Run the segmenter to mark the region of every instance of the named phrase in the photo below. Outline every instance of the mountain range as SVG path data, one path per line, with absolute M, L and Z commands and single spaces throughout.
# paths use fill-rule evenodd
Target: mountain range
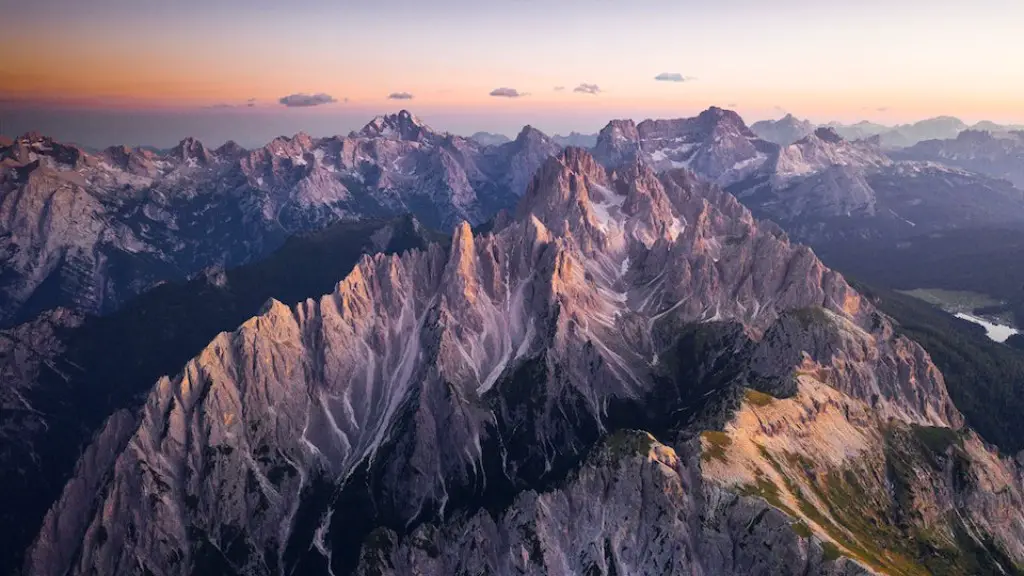
M 938 162 L 1009 181 L 1018 188 L 1024 190 L 1024 131 L 1000 132 L 981 131 L 973 129 L 963 131 L 954 139 L 922 141 L 915 145 L 893 153 L 894 158 Z
M 734 112 L 713 108 L 692 119 L 650 120 L 637 124 L 627 120 L 612 121 L 602 132 L 593 154 L 609 168 L 640 159 L 658 171 L 685 168 L 710 181 L 723 185 L 761 218 L 769 218 L 780 224 L 793 238 L 817 247 L 854 240 L 883 239 L 895 245 L 900 239 L 956 229 L 1024 225 L 1024 193 L 1007 182 L 930 161 L 893 161 L 875 140 L 847 141 L 831 128 L 819 128 L 793 144 L 782 146 L 757 137 Z
M 574 146 L 572 147 L 591 148 L 596 144 L 597 138 L 597 134 L 584 134 L 576 132 L 572 132 L 568 135 L 564 136 L 557 134 L 550 137 L 552 141 L 562 147 Z M 478 132 L 473 134 L 470 138 L 484 145 L 499 145 L 511 141 L 508 137 L 502 134 L 498 134 L 485 132 Z
M 514 206 L 536 168 L 563 146 L 527 125 L 513 141 L 485 146 L 475 139 L 437 133 L 406 112 L 377 118 L 349 136 L 315 139 L 303 134 L 279 139 L 251 152 L 229 143 L 213 151 L 191 138 L 164 152 L 116 147 L 95 154 L 30 133 L 0 149 L 0 325 L 11 325 L 58 306 L 106 314 L 159 282 L 186 279 L 209 267 L 230 267 L 267 255 L 291 234 L 320 228 L 334 221 L 389 217 L 411 212 L 427 227 L 446 231 L 462 219 L 477 225 Z M 926 142 L 899 152 L 886 152 L 876 140 L 847 141 L 831 128 L 817 129 L 793 144 L 781 145 L 759 138 L 734 112 L 713 108 L 691 119 L 610 122 L 595 139 L 593 154 L 611 169 L 638 157 L 658 171 L 684 167 L 736 194 L 758 216 L 776 220 L 796 239 L 817 246 L 854 237 L 895 240 L 936 231 L 1021 223 L 1020 192 L 993 178 L 1019 182 L 1020 133 L 995 136 L 969 131 L 953 142 Z M 790 128 L 804 125 L 788 116 Z
M 844 138 L 850 140 L 863 140 L 878 136 L 880 145 L 887 150 L 896 150 L 913 146 L 924 141 L 954 139 L 961 133 L 967 130 L 986 132 L 999 135 L 1022 130 L 1024 126 L 1014 125 L 1003 125 L 988 121 L 983 121 L 970 126 L 958 118 L 946 116 L 941 116 L 908 124 L 888 126 L 867 121 L 851 124 L 832 122 L 821 126 L 833 129 Z M 781 145 L 791 144 L 809 135 L 818 127 L 806 120 L 799 120 L 790 113 L 778 120 L 767 120 L 756 122 L 750 128 L 762 138 Z
M 536 168 L 559 148 L 541 133 L 527 126 L 513 142 L 485 147 L 470 139 L 435 132 L 404 110 L 396 115 L 379 117 L 349 136 L 315 139 L 304 134 L 276 139 L 260 149 L 247 151 L 230 142 L 212 151 L 196 140 L 187 139 L 166 153 L 114 146 L 97 155 L 30 133 L 0 150 L 0 325 L 25 320 L 42 311 L 62 305 L 87 312 L 108 312 L 161 281 L 185 279 L 208 267 L 230 267 L 267 254 L 292 234 L 321 228 L 335 221 L 387 217 L 413 212 L 427 227 L 450 230 L 458 221 L 482 222 L 500 209 L 514 206 Z
M 631 120 L 612 120 L 600 133 L 593 154 L 606 166 L 615 167 L 638 160 L 650 165 L 657 171 L 686 168 L 713 182 L 725 185 L 744 180 L 777 153 L 778 146 L 757 137 L 744 123 L 737 113 L 713 107 L 693 118 L 662 120 L 646 120 L 638 124 Z
M 999 457 L 965 426 L 929 356 L 804 247 L 791 244 L 778 227 L 758 222 L 733 196 L 678 169 L 659 174 L 637 159 L 610 172 L 585 151 L 570 148 L 542 164 L 515 211 L 479 235 L 461 223 L 447 248 L 438 244 L 397 254 L 365 256 L 329 294 L 288 306 L 273 300 L 235 331 L 218 335 L 174 376 L 157 379 L 139 412 L 111 416 L 84 454 L 26 557 L 26 573 L 39 574 L 120 573 L 331 574 L 571 573 L 822 574 L 915 573 L 916 564 L 969 573 L 997 573 L 1022 559 L 1020 469 L 1015 461 Z
M 818 127 L 789 145 L 762 139 L 734 112 L 714 107 L 690 119 L 609 122 L 588 150 L 562 144 L 530 127 L 504 143 L 437 133 L 407 112 L 379 117 L 346 137 L 316 139 L 300 134 L 249 152 L 229 144 L 212 151 L 191 139 L 166 152 L 114 148 L 95 154 L 33 134 L 0 147 L 1 284 L 6 328 L 0 331 L 2 524 L 19 527 L 0 547 L 0 569 L 29 574 L 801 574 L 1024 574 L 1024 463 L 1013 455 L 1014 410 L 985 410 L 992 393 L 967 390 L 960 374 L 948 380 L 906 327 L 876 308 L 877 295 L 856 290 L 814 254 L 944 241 L 977 231 L 1024 228 L 1024 196 L 981 157 L 1014 163 L 1007 137 L 962 133 L 955 142 L 924 143 L 897 154 L 875 140 L 848 141 L 833 128 Z M 928 339 L 945 370 L 971 362 Z M 971 428 L 983 420 L 993 446 Z

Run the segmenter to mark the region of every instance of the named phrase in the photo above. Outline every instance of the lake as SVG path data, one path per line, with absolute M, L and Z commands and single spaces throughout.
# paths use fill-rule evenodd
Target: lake
M 1005 342 L 1011 336 L 1020 332 L 1016 329 L 1007 325 L 995 324 L 982 318 L 961 312 L 954 314 L 958 318 L 969 321 L 984 327 L 989 338 L 1000 343 Z

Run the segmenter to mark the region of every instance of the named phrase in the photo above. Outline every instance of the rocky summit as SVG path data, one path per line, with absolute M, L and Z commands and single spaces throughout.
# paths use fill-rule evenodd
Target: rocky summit
M 687 168 L 714 182 L 725 185 L 744 179 L 777 152 L 778 146 L 757 137 L 734 111 L 711 107 L 696 117 L 671 120 L 646 120 L 637 125 L 631 120 L 614 120 L 600 132 L 593 154 L 605 164 L 613 167 L 639 158 L 649 163 L 657 170 Z
M 331 222 L 413 214 L 430 228 L 451 230 L 459 221 L 482 222 L 500 209 L 514 206 L 528 179 L 545 158 L 560 149 L 541 133 L 500 146 L 483 146 L 473 140 L 435 132 L 405 110 L 399 114 L 379 117 L 348 137 L 312 138 L 305 134 L 277 138 L 261 148 L 247 151 L 231 142 L 213 150 L 190 137 L 165 153 L 116 146 L 95 154 L 31 133 L 0 147 L 0 326 L 29 319 L 41 311 L 61 306 L 85 312 L 109 312 L 159 282 L 186 279 L 211 266 L 230 267 L 267 255 L 292 234 L 323 228 Z
M 118 413 L 96 434 L 25 557 L 24 572 L 32 574 L 764 574 L 1006 574 L 1024 562 L 1021 466 L 996 454 L 966 427 L 930 357 L 805 247 L 793 244 L 777 225 L 758 222 L 733 196 L 683 170 L 653 169 L 643 143 L 663 127 L 617 124 L 603 133 L 606 142 L 641 143 L 631 158 L 626 144 L 604 147 L 602 161 L 618 153 L 612 170 L 586 151 L 571 148 L 543 162 L 511 217 L 503 218 L 484 234 L 456 224 L 450 245 L 363 257 L 331 293 L 290 306 L 274 300 L 234 331 L 221 333 L 176 373 L 155 381 L 137 418 Z M 712 131 L 745 149 L 749 134 L 731 122 Z M 697 151 L 696 166 L 733 166 L 733 160 Z M 729 115 L 714 111 L 684 128 L 699 131 Z

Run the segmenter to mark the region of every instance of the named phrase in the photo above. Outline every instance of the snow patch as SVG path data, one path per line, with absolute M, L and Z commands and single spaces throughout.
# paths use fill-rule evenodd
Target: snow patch
M 620 209 L 626 197 L 618 195 L 606 187 L 591 182 L 590 187 L 592 191 L 598 192 L 601 197 L 599 200 L 595 195 L 591 194 L 591 207 L 594 215 L 602 231 L 607 231 L 610 226 L 617 223 L 618 220 L 612 215 L 612 209 L 621 214 Z
M 906 219 L 902 217 L 892 209 L 889 209 L 889 212 L 895 217 L 903 221 L 913 227 L 916 227 L 916 223 L 913 222 Z
M 766 160 L 766 156 L 759 153 L 753 157 L 736 162 L 730 170 L 734 172 L 746 170 L 748 168 L 754 165 L 759 165 Z

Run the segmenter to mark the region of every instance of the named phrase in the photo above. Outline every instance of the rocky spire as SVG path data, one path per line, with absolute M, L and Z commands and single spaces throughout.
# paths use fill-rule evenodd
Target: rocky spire
M 612 120 L 599 132 L 596 144 L 594 148 L 594 156 L 607 166 L 618 166 L 637 158 L 640 154 L 640 136 L 637 126 L 633 120 L 626 119 L 624 120 Z
M 472 230 L 469 224 L 464 221 L 457 225 L 453 235 L 449 258 L 445 271 L 444 280 L 446 291 L 451 300 L 470 307 L 476 305 L 480 290 L 477 257 Z
M 526 125 L 519 133 L 514 141 L 518 146 L 537 145 L 542 144 L 551 140 L 546 134 L 530 125 Z
M 171 156 L 184 163 L 192 161 L 205 166 L 212 162 L 213 157 L 202 142 L 192 137 L 187 137 L 171 150 Z
M 814 132 L 814 136 L 820 139 L 833 144 L 842 142 L 845 140 L 836 131 L 833 127 L 819 127 Z
M 232 140 L 229 140 L 215 150 L 215 154 L 219 157 L 232 160 L 237 160 L 246 154 L 247 150 Z
M 590 192 L 595 185 L 603 188 L 609 186 L 608 176 L 603 167 L 585 150 L 571 147 L 563 150 L 558 156 L 550 158 L 543 164 L 528 187 L 518 209 L 520 219 L 531 214 L 552 230 L 574 230 L 579 233 L 585 223 L 594 224 Z

